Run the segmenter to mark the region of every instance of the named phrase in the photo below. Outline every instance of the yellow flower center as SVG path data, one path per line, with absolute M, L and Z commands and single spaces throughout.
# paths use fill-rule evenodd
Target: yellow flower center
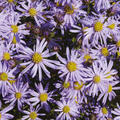
M 11 3 L 15 0 L 8 0 L 9 3 Z
M 105 114 L 109 113 L 108 112 L 106 108 L 104 106 L 102 109 L 102 113 Z
M 113 85 L 109 84 L 108 91 L 108 93 L 112 92 L 112 86 Z
M 41 93 L 39 99 L 40 97 L 40 101 L 43 102 L 47 101 L 48 97 L 48 94 L 46 93 Z
M 10 57 L 10 53 L 6 52 L 3 54 L 3 59 L 7 61 L 10 60 L 11 56 Z
M 41 54 L 40 54 L 36 52 L 35 52 L 32 57 L 32 61 L 36 64 L 37 64 L 41 62 L 43 58 L 42 58 Z
M 15 44 L 17 43 L 16 37 L 14 35 L 13 38 L 12 43 Z
M 80 85 L 78 81 L 75 82 L 74 83 L 74 89 L 77 90 L 81 90 L 81 89 L 83 86 L 84 85 L 82 81 Z
M 97 84 L 100 83 L 101 79 L 100 80 L 100 76 L 96 75 L 97 76 L 94 76 L 93 80 L 95 81 L 93 82 Z
M 84 58 L 86 62 L 91 59 L 91 56 L 88 54 L 87 53 L 84 57 Z
M 74 12 L 74 8 L 75 10 L 74 6 L 70 7 L 69 5 L 65 5 L 64 10 L 67 14 L 73 14 Z
M 15 80 L 9 80 L 9 82 L 11 85 L 15 83 Z
M 19 92 L 16 92 L 15 96 L 18 100 L 19 99 L 22 97 L 22 94 Z
M 31 17 L 32 17 L 36 16 L 37 12 L 38 11 L 34 8 L 30 8 L 32 9 L 29 9 L 29 13 Z
M 68 62 L 67 67 L 67 69 L 71 72 L 78 70 L 77 69 L 77 64 L 74 62 Z
M 107 27 L 111 29 L 114 29 L 115 28 L 115 24 L 114 23 L 108 26 Z
M 37 116 L 36 112 L 31 112 L 29 116 L 32 120 L 34 120 L 38 117 Z
M 120 47 L 120 40 L 116 43 L 117 47 Z
M 13 33 L 17 33 L 18 31 L 18 26 L 16 25 L 11 25 L 12 31 Z
M 70 86 L 70 82 L 66 82 L 68 83 L 64 82 L 63 85 L 64 88 L 69 88 Z
M 64 113 L 68 113 L 70 111 L 70 107 L 67 105 L 63 107 L 63 111 Z
M 97 21 L 94 25 L 94 30 L 97 32 L 99 32 L 103 30 L 103 24 L 102 23 L 98 21 L 98 23 Z
M 0 114 L 0 120 L 2 117 L 1 112 Z
M 104 56 L 108 56 L 109 54 L 109 52 L 107 48 L 105 47 L 101 49 L 101 52 Z
M 4 72 L 0 74 L 0 79 L 3 81 L 7 81 L 8 80 L 8 76 L 7 73 Z

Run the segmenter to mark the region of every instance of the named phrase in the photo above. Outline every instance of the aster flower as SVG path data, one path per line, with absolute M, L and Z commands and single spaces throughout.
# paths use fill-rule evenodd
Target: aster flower
M 116 107 L 113 111 L 112 109 L 112 114 L 116 115 L 117 116 L 113 119 L 115 120 L 119 120 L 120 118 L 120 107 L 118 103 L 117 104 L 117 109 Z
M 91 44 L 95 46 L 96 45 L 100 43 L 102 43 L 106 44 L 107 43 L 106 39 L 107 41 L 107 37 L 111 38 L 108 33 L 108 29 L 106 27 L 104 23 L 106 18 L 106 16 L 104 16 L 100 14 L 101 15 L 95 15 L 95 18 L 94 16 L 90 16 L 83 18 L 85 19 L 80 20 L 83 25 L 85 26 L 85 30 L 83 27 L 84 31 L 83 42 L 84 46 L 85 44 L 90 42 Z
M 46 114 L 39 113 L 39 111 L 41 108 L 38 104 L 38 107 L 37 105 L 35 109 L 31 104 L 30 109 L 29 111 L 24 110 L 23 113 L 27 115 L 25 115 L 20 119 L 23 120 L 43 120 L 38 117 L 41 116 L 45 115 Z
M 14 81 L 15 75 L 14 77 L 13 72 L 17 69 L 15 68 L 11 69 L 4 63 L 3 65 L 0 61 L 0 87 L 3 98 L 4 97 L 7 95 L 9 87 L 12 85 L 10 83 L 13 79 Z
M 85 99 L 85 102 L 87 102 L 87 99 L 84 93 L 85 91 L 85 84 L 82 80 L 80 85 L 78 81 L 74 81 L 76 82 L 73 82 L 72 86 L 66 93 L 66 98 L 71 99 L 75 99 L 75 102 L 78 104 L 82 103 Z
M 111 81 L 115 80 L 117 79 L 113 76 L 117 74 L 117 71 L 114 69 L 112 69 L 113 65 L 113 61 L 109 61 L 109 64 L 106 59 L 103 60 L 97 60 L 92 63 L 92 68 L 89 67 L 86 71 L 87 75 L 86 73 L 86 78 L 85 78 L 88 83 L 88 84 L 89 85 L 85 86 L 89 88 L 89 95 L 93 95 L 91 96 L 95 97 L 93 96 L 98 95 L 99 90 L 101 93 L 105 91 L 106 89 L 106 87 L 110 80 Z
M 85 16 L 86 12 L 82 10 L 81 11 L 82 1 L 76 0 L 71 0 L 73 1 L 67 0 L 69 1 L 65 2 L 64 6 L 64 10 L 65 16 L 64 17 L 64 21 L 66 25 L 72 25 L 70 26 L 74 25 L 75 21 L 76 23 L 76 17 L 77 19 L 79 15 L 84 14 Z
M 8 113 L 6 113 L 13 109 L 13 106 L 9 106 L 0 111 L 0 120 L 9 120 L 14 118 L 14 116 Z
M 38 26 L 40 26 L 42 22 L 43 23 L 47 20 L 42 16 L 45 15 L 45 11 L 43 11 L 47 8 L 46 7 L 43 1 L 36 1 L 32 2 L 32 0 L 27 0 L 28 5 L 27 6 L 25 1 L 20 3 L 20 5 L 23 7 L 21 8 L 20 6 L 16 8 L 24 14 L 24 16 L 28 16 L 26 17 L 30 16 L 34 18 Z
M 21 82 L 16 82 L 16 83 L 11 86 L 10 85 L 9 92 L 8 91 L 9 95 L 5 97 L 4 101 L 5 99 L 5 103 L 10 103 L 10 105 L 14 106 L 17 101 L 17 103 L 18 109 L 21 110 L 21 109 L 24 104 L 25 103 L 29 104 L 27 98 L 29 93 L 28 86 L 29 88 L 28 83 L 24 84 L 22 82 L 20 83 Z
M 102 10 L 106 10 L 110 8 L 111 4 L 110 6 L 110 0 L 95 0 L 95 7 L 97 10 L 98 11 Z
M 61 101 L 57 101 L 56 104 L 58 105 L 58 109 L 55 109 L 56 112 L 60 112 L 61 113 L 57 116 L 56 120 L 61 120 L 59 119 L 66 120 L 71 120 L 76 117 L 78 117 L 79 114 L 78 107 L 75 102 L 76 101 L 72 100 L 68 99 L 69 100 L 62 99 Z
M 116 49 L 112 46 L 114 45 L 101 44 L 99 44 L 95 46 L 94 49 L 91 49 L 91 52 L 94 57 L 95 58 L 99 60 L 100 59 L 105 59 L 109 57 L 111 57 L 109 56 L 113 54 L 113 50 Z
M 95 109 L 94 113 L 97 114 L 97 119 L 95 120 L 107 120 L 107 119 L 112 117 L 110 110 L 108 107 L 104 106 L 100 107 L 102 106 L 97 106 Z
M 119 81 L 112 81 L 114 82 L 110 82 L 108 85 L 107 90 L 106 88 L 105 92 L 101 93 L 98 98 L 98 102 L 101 98 L 102 100 L 102 96 L 103 98 L 102 103 L 105 104 L 106 104 L 107 100 L 107 97 L 109 101 L 110 101 L 115 98 L 116 94 L 114 91 L 115 90 L 119 90 L 120 88 L 120 87 L 114 87 L 115 85 L 119 83 Z M 110 75 L 109 77 L 111 77 Z
M 32 89 L 30 93 L 33 97 L 28 100 L 33 103 L 31 104 L 33 105 L 37 105 L 35 104 L 41 103 L 41 107 L 43 107 L 47 110 L 45 111 L 50 111 L 50 107 L 48 103 L 49 100 L 49 102 L 53 101 L 52 97 L 53 95 L 53 91 L 49 92 L 48 91 L 48 83 L 45 88 L 44 90 L 43 87 L 41 83 L 40 84 L 36 85 L 38 84 L 35 85 L 37 90 L 37 92 L 33 90 Z
M 7 16 L 7 17 L 3 23 L 2 26 L 1 30 L 2 32 L 5 36 L 5 39 L 6 37 L 9 41 L 9 42 L 13 41 L 13 38 L 14 40 L 17 34 L 19 36 L 23 35 L 21 36 L 28 35 L 29 35 L 29 30 L 26 30 L 25 24 L 17 25 L 20 23 L 20 19 L 21 15 L 20 15 L 16 12 L 10 12 Z
M 0 0 L 0 6 L 3 6 L 5 10 L 14 10 L 15 8 L 15 6 L 17 2 L 17 0 Z
M 117 17 L 116 19 L 113 15 L 111 18 L 110 16 L 107 20 L 107 22 L 105 22 L 105 24 L 108 29 L 108 34 L 114 37 L 115 36 L 119 33 L 120 29 L 119 31 L 119 26 L 120 22 L 119 21 Z
M 9 44 L 4 45 L 6 44 L 2 44 L 0 47 L 1 47 L 0 52 L 0 61 L 4 61 L 6 65 L 8 63 L 9 63 L 10 60 L 13 59 L 13 51 L 11 49 L 11 45 Z
M 58 54 L 57 53 L 58 59 L 59 59 L 61 63 L 58 64 L 59 74 L 60 74 L 60 78 L 65 76 L 66 78 L 65 77 L 65 82 L 69 82 L 67 81 L 70 80 L 74 81 L 78 80 L 78 82 L 80 82 L 79 80 L 83 80 L 82 76 L 84 75 L 83 69 L 84 71 L 85 69 L 82 64 L 83 63 L 82 58 L 78 56 L 78 52 L 75 50 L 71 50 L 71 53 L 68 47 L 66 49 L 66 53 L 67 59 L 63 58 Z
M 46 66 L 50 67 L 51 68 L 55 69 L 56 66 L 54 64 L 56 63 L 57 65 L 57 61 L 53 60 L 46 59 L 46 58 L 54 55 L 55 53 L 53 52 L 51 53 L 50 54 L 48 49 L 44 51 L 45 47 L 46 47 L 47 43 L 44 38 L 40 43 L 40 40 L 38 39 L 35 41 L 37 42 L 34 50 L 30 49 L 31 48 L 21 46 L 20 50 L 19 51 L 21 54 L 18 55 L 19 58 L 23 60 L 27 60 L 23 62 L 25 63 L 20 64 L 22 65 L 20 66 L 26 66 L 26 68 L 19 74 L 21 75 L 25 73 L 29 70 L 31 69 L 31 72 L 33 79 L 37 73 L 38 70 L 39 74 L 39 79 L 41 82 L 42 76 L 42 70 L 44 71 L 46 75 L 50 78 L 50 73 L 47 69 Z

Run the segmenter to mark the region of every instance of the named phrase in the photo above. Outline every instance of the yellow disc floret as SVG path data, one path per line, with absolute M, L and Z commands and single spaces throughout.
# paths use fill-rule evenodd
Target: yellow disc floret
M 94 83 L 100 83 L 101 79 L 100 80 L 100 76 L 96 75 L 95 77 L 94 75 L 93 81 L 94 79 Z
M 3 59 L 7 61 L 10 60 L 11 56 L 10 57 L 10 53 L 6 52 L 3 54 Z
M 70 82 L 64 82 L 63 85 L 64 88 L 69 88 L 70 86 Z
M 108 26 L 107 27 L 111 29 L 114 29 L 115 28 L 115 24 L 114 23 Z
M 12 31 L 13 33 L 17 33 L 18 31 L 18 26 L 16 25 L 11 25 Z
M 14 0 L 8 0 L 9 4 L 10 3 L 14 2 Z
M 108 112 L 106 108 L 104 106 L 102 109 L 102 113 L 105 114 L 109 113 Z
M 35 112 L 31 112 L 29 116 L 32 120 L 35 120 L 37 117 L 37 113 Z
M 39 99 L 40 97 L 40 101 L 43 102 L 47 101 L 48 97 L 48 94 L 46 93 L 41 93 Z
M 109 52 L 107 48 L 105 47 L 101 49 L 101 52 L 105 57 L 109 55 Z
M 8 77 L 7 73 L 4 72 L 0 74 L 0 80 L 5 81 L 9 80 L 8 79 Z
M 108 93 L 112 92 L 112 86 L 113 85 L 109 84 L 108 91 Z
M 68 62 L 67 67 L 67 69 L 71 72 L 78 70 L 77 69 L 77 64 L 76 63 L 71 61 L 72 62 Z
M 86 62 L 91 59 L 91 56 L 88 54 L 87 53 L 84 57 L 84 58 Z
M 73 14 L 74 13 L 74 9 L 76 9 L 72 6 L 71 8 L 69 5 L 65 5 L 64 10 L 67 14 Z
M 16 99 L 20 99 L 22 96 L 23 95 L 19 92 L 15 92 L 17 93 L 15 95 Z
M 41 62 L 43 58 L 42 58 L 41 54 L 40 54 L 36 52 L 35 52 L 32 57 L 32 61 L 36 64 L 37 64 Z
M 120 40 L 116 43 L 117 47 L 120 47 Z
M 31 17 L 32 17 L 36 16 L 37 12 L 38 11 L 34 8 L 30 8 L 32 9 L 29 9 L 29 13 Z
M 63 107 L 63 111 L 64 113 L 68 113 L 70 111 L 70 107 L 67 105 Z
M 2 117 L 1 112 L 0 114 L 0 120 Z
M 83 86 L 84 85 L 82 81 L 80 85 L 78 81 L 75 82 L 74 83 L 74 89 L 77 90 L 81 90 L 81 89 Z
M 94 30 L 97 32 L 99 32 L 103 30 L 103 23 L 102 23 L 98 21 L 98 23 L 97 21 L 94 25 Z

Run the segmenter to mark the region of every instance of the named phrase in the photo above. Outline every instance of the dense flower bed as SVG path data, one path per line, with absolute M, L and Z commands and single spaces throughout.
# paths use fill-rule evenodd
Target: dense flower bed
M 120 4 L 119 0 L 0 0 L 0 120 L 77 120 L 120 120 L 120 105 L 119 107 L 120 99 L 120 50 Z

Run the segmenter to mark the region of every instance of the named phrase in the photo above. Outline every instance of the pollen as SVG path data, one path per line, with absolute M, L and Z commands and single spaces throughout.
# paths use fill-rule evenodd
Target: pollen
M 97 32 L 99 32 L 103 30 L 103 24 L 102 23 L 98 21 L 98 23 L 97 21 L 94 25 L 94 30 Z
M 17 33 L 18 31 L 18 26 L 17 25 L 13 25 L 11 26 L 12 30 L 13 33 Z
M 7 73 L 4 72 L 0 74 L 0 80 L 5 81 L 9 80 L 8 79 L 8 77 Z
M 16 99 L 20 99 L 22 96 L 23 95 L 19 92 L 15 92 L 17 93 L 15 95 Z
M 41 54 L 40 54 L 36 52 L 35 52 L 32 57 L 32 61 L 36 64 L 37 64 L 41 62 L 43 58 L 42 58 Z
M 69 5 L 65 5 L 64 10 L 67 14 L 73 14 L 74 13 L 74 9 L 76 9 L 72 6 L 71 8 Z
M 64 113 L 68 113 L 70 111 L 70 107 L 67 105 L 63 107 L 63 111 Z
M 77 90 L 81 90 L 81 89 L 83 86 L 84 85 L 82 81 L 80 85 L 78 81 L 75 82 L 74 83 L 74 89 Z
M 40 101 L 43 102 L 47 101 L 48 97 L 48 94 L 46 93 L 41 93 L 39 99 L 40 97 Z
M 70 86 L 70 82 L 64 82 L 63 85 L 64 88 L 69 88 Z
M 113 30 L 115 28 L 115 24 L 114 23 L 108 26 L 107 27 Z
M 87 53 L 84 57 L 84 58 L 86 62 L 91 59 L 91 56 L 88 54 Z
M 109 84 L 108 91 L 108 93 L 112 92 L 112 86 L 113 85 Z
M 120 40 L 116 43 L 117 47 L 120 47 Z
M 109 52 L 107 48 L 105 47 L 103 48 L 102 48 L 101 52 L 105 57 L 109 55 Z
M 11 56 L 10 57 L 10 53 L 6 52 L 3 54 L 3 59 L 7 61 L 10 60 Z
M 106 108 L 104 106 L 102 109 L 102 113 L 105 114 L 109 113 L 108 112 Z
M 95 81 L 93 82 L 97 84 L 100 83 L 101 79 L 100 80 L 100 76 L 96 75 L 97 76 L 94 76 L 93 80 Z
M 78 70 L 77 69 L 77 64 L 76 63 L 71 61 L 72 62 L 68 62 L 67 67 L 67 69 L 71 72 Z
M 38 117 L 37 116 L 36 112 L 31 112 L 29 116 L 32 120 L 34 120 Z
M 32 9 L 29 9 L 29 13 L 31 17 L 32 17 L 36 16 L 37 12 L 38 11 L 34 8 L 30 8 Z
M 8 0 L 9 3 L 11 3 L 15 0 Z
M 14 35 L 13 38 L 12 43 L 15 44 L 17 43 L 16 37 Z

